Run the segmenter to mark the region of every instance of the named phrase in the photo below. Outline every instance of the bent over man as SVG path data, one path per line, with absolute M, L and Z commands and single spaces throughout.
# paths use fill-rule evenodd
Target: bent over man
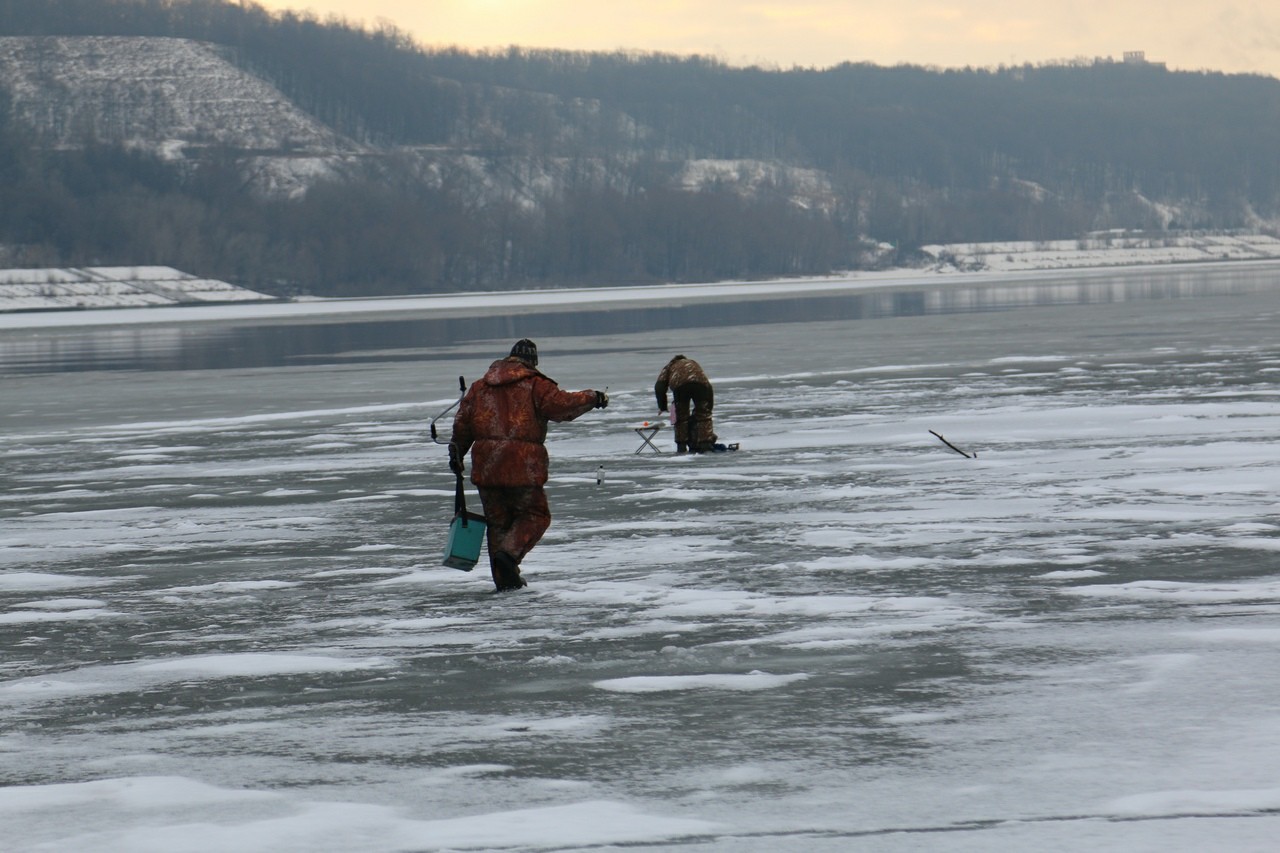
M 654 386 L 659 410 L 664 414 L 668 412 L 667 391 L 671 389 L 676 416 L 675 425 L 675 439 L 677 451 L 681 453 L 688 451 L 699 453 L 712 451 L 717 437 L 713 428 L 712 417 L 714 394 L 712 386 L 706 374 L 697 362 L 682 355 L 675 355 L 661 371 Z
M 477 486 L 487 521 L 487 543 L 493 580 L 499 592 L 527 586 L 518 566 L 550 526 L 551 517 L 543 486 L 548 478 L 548 455 L 544 445 L 549 421 L 571 421 L 593 408 L 604 408 L 609 403 L 606 393 L 592 390 L 566 392 L 537 369 L 538 359 L 536 344 L 524 338 L 514 345 L 509 356 L 494 362 L 484 376 L 472 384 L 460 402 L 449 447 L 451 469 L 460 474 L 468 450 L 472 456 L 471 482 Z

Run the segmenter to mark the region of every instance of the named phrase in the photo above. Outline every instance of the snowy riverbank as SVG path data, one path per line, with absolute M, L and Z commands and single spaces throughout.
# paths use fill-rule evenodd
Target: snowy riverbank
M 1221 234 L 1167 236 L 1151 236 L 1120 233 L 1104 233 L 1076 240 L 1035 241 L 953 244 L 924 246 L 923 253 L 936 259 L 939 271 L 955 270 L 997 272 L 1020 272 L 1032 270 L 1069 269 L 1242 260 L 1280 259 L 1280 239 L 1264 234 L 1229 235 Z
M 135 307 L 163 307 L 179 305 L 269 301 L 271 297 L 215 279 L 204 279 L 165 266 L 0 269 L 0 312 L 57 311 Z

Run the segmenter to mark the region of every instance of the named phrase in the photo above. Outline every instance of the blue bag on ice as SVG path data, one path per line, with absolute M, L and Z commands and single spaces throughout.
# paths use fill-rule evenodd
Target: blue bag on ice
M 486 532 L 486 520 L 484 516 L 467 511 L 465 503 L 462 475 L 457 473 L 455 500 L 455 514 L 450 524 L 448 538 L 444 554 L 443 565 L 465 571 L 472 570 L 479 559 Z

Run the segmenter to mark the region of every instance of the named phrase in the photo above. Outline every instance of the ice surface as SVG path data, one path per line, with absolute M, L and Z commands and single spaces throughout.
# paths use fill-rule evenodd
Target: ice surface
M 456 399 L 456 376 L 475 376 L 511 342 L 381 351 L 353 364 L 341 352 L 282 367 L 23 372 L 0 376 L 0 644 L 0 823 L 12 850 L 717 850 L 1271 850 L 1280 831 L 1280 505 L 1278 293 L 1232 288 L 1133 302 L 675 330 L 539 339 L 544 367 L 567 388 L 610 386 L 611 406 L 550 430 L 552 528 L 525 563 L 529 589 L 495 597 L 483 566 L 470 574 L 439 566 L 453 493 L 442 447 L 427 439 L 425 422 Z M 637 454 L 633 426 L 653 417 L 652 379 L 672 352 L 695 354 L 716 380 L 718 432 L 743 450 L 701 457 Z M 929 430 L 978 455 L 967 460 L 944 446 Z

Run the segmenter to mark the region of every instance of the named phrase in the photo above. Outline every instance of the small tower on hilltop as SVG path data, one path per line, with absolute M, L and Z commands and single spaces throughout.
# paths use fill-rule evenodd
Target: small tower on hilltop
M 1123 63 L 1128 66 L 1159 70 L 1167 70 L 1166 62 L 1152 61 L 1147 59 L 1144 51 L 1125 51 L 1123 54 Z

